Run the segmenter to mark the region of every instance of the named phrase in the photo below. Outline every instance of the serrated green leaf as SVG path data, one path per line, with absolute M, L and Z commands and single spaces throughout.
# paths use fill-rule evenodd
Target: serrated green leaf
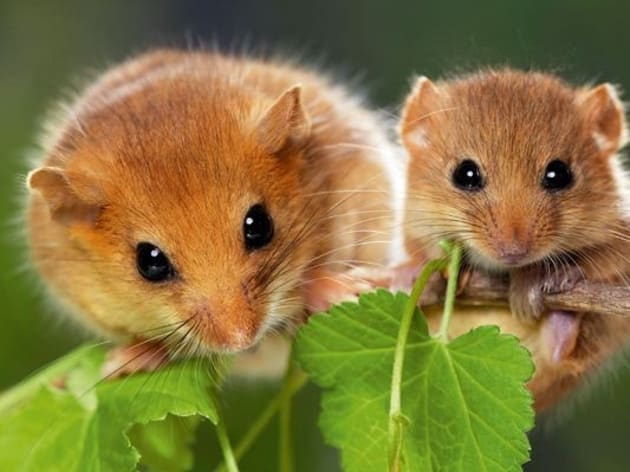
M 127 433 L 135 425 L 164 420 L 169 414 L 181 417 L 200 415 L 216 423 L 217 412 L 211 393 L 215 383 L 207 364 L 192 361 L 170 365 L 155 372 L 136 375 L 115 381 L 97 383 L 105 352 L 101 349 L 93 349 L 73 358 L 73 363 L 66 362 L 68 369 L 65 373 L 66 384 L 63 389 L 51 387 L 48 369 L 40 373 L 42 382 L 36 389 L 38 376 L 27 381 L 29 388 L 15 387 L 20 395 L 11 394 L 11 400 L 0 416 L 0 470 L 49 471 L 69 472 L 90 470 L 107 471 L 119 471 L 134 470 L 141 456 L 131 443 Z M 52 368 L 56 374 L 64 373 Z
M 35 470 L 68 471 L 78 470 L 83 452 L 76 450 L 81 446 L 80 437 L 88 427 L 90 420 L 90 412 L 85 410 L 78 400 L 66 391 L 42 386 L 38 391 L 19 407 L 0 418 L 0 462 L 3 470 L 19 471 L 26 470 Z
M 514 337 L 500 334 L 496 327 L 480 327 L 448 343 L 429 337 L 425 320 L 417 310 L 406 347 L 402 391 L 402 412 L 408 422 L 403 447 L 403 471 L 435 470 L 461 471 L 492 470 L 501 471 L 518 470 L 529 457 L 529 445 L 526 433 L 533 425 L 532 400 L 524 385 L 534 371 L 530 356 Z M 388 470 L 388 418 L 392 368 L 401 314 L 408 299 L 407 295 L 380 291 L 361 296 L 358 303 L 346 303 L 332 308 L 330 313 L 313 316 L 299 332 L 296 347 L 297 358 L 301 365 L 324 390 L 320 425 L 327 442 L 341 449 L 344 470 L 367 472 Z

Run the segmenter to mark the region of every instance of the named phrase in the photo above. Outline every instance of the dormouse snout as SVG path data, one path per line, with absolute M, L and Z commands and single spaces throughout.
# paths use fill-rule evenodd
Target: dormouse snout
M 515 221 L 509 222 L 509 220 L 504 223 L 499 225 L 491 235 L 492 240 L 491 242 L 494 247 L 495 256 L 502 265 L 509 266 L 519 266 L 526 262 L 531 255 L 532 249 L 532 237 L 531 230 L 521 225 Z
M 499 258 L 502 263 L 508 266 L 515 266 L 519 265 L 526 260 L 530 253 L 529 243 L 524 243 L 520 241 L 512 241 L 508 243 L 499 243 L 497 247 L 497 253 Z
M 246 300 L 240 300 L 236 297 L 231 297 L 230 302 L 226 304 L 206 302 L 200 303 L 196 306 L 193 312 L 193 325 L 198 326 L 197 330 L 199 338 L 211 351 L 226 352 L 237 352 L 249 348 L 257 341 L 262 322 L 261 317 Z

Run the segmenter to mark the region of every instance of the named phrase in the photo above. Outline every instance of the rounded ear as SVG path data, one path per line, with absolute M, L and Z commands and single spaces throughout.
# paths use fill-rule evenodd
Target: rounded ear
M 310 134 L 310 121 L 302 105 L 301 96 L 301 85 L 296 85 L 283 93 L 269 108 L 258 122 L 257 127 L 257 131 L 260 142 L 266 151 L 271 154 L 278 153 L 290 145 L 299 144 L 303 142 Z
M 426 147 L 430 141 L 429 130 L 425 118 L 429 117 L 432 113 L 439 109 L 439 102 L 440 100 L 438 88 L 425 76 L 420 76 L 416 81 L 411 92 L 406 98 L 402 113 L 402 117 L 399 128 L 399 132 L 403 143 L 407 149 L 412 150 Z
M 578 105 L 585 115 L 592 130 L 592 135 L 598 147 L 604 152 L 608 153 L 615 152 L 625 145 L 627 140 L 627 133 L 624 106 L 620 99 L 614 86 L 608 83 L 604 83 L 578 95 Z
M 29 172 L 26 182 L 30 191 L 39 193 L 47 204 L 52 218 L 60 223 L 69 224 L 81 222 L 92 223 L 97 219 L 102 207 L 92 200 L 96 191 L 92 190 L 92 195 L 80 196 L 70 183 L 63 169 L 56 167 L 41 167 Z

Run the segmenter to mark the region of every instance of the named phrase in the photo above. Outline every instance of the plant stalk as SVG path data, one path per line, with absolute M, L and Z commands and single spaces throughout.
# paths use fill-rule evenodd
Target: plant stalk
M 440 328 L 436 336 L 444 342 L 448 342 L 448 330 L 451 317 L 453 312 L 458 283 L 459 273 L 461 264 L 462 250 L 460 245 L 454 244 L 451 248 L 448 269 L 448 278 L 445 298 L 444 303 L 443 316 L 441 321 Z
M 272 398 L 265 408 L 250 426 L 238 443 L 234 449 L 234 456 L 239 462 L 266 428 L 272 419 L 280 409 L 286 398 L 291 398 L 306 384 L 308 377 L 303 371 L 294 368 L 290 370 L 290 375 L 286 376 L 280 391 Z M 217 472 L 225 472 L 227 469 L 224 463 L 217 469 Z
M 216 431 L 219 444 L 223 454 L 225 469 L 229 472 L 239 472 L 236 458 L 233 450 L 231 444 L 224 419 L 225 415 L 218 395 L 214 392 L 215 405 L 217 405 L 218 415 L 218 421 L 216 425 Z
M 292 395 L 289 389 L 284 387 L 289 385 L 296 368 L 294 363 L 291 355 L 282 389 L 280 393 L 279 430 L 279 472 L 293 472 L 294 467 L 293 458 L 293 449 L 291 429 L 291 417 Z
M 401 403 L 402 377 L 404 363 L 405 349 L 413 318 L 420 297 L 430 278 L 433 273 L 443 269 L 446 265 L 448 259 L 444 258 L 430 261 L 425 265 L 415 282 L 402 316 L 395 351 L 391 388 L 388 432 L 389 472 L 396 472 L 400 470 L 401 466 L 403 440 L 405 424 L 405 419 L 402 414 Z

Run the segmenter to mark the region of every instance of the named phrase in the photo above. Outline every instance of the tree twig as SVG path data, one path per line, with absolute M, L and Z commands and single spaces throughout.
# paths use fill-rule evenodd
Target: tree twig
M 604 315 L 630 316 L 630 287 L 610 285 L 606 284 L 581 282 L 567 292 L 544 294 L 544 302 L 546 307 L 550 309 L 596 313 Z M 469 305 L 498 305 L 507 306 L 508 282 L 504 279 L 483 277 L 473 274 L 459 295 L 457 301 L 462 304 Z

